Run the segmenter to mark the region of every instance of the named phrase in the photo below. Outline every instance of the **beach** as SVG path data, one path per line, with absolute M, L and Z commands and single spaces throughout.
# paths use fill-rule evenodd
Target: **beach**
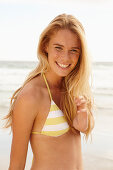
M 109 110 L 98 109 L 98 116 L 96 113 L 95 122 L 95 127 L 92 133 L 92 143 L 90 137 L 87 143 L 86 142 L 84 138 L 82 133 L 81 135 L 82 141 L 83 162 L 84 164 L 84 170 L 113 170 L 113 131 L 112 133 L 113 125 L 113 111 Z M 7 170 L 8 168 L 10 157 L 11 139 L 12 137 L 13 136 L 8 134 L 9 132 L 4 131 L 4 134 L 2 130 L 2 132 L 0 135 L 0 170 Z M 26 170 L 30 170 L 31 165 L 32 161 L 32 157 L 33 157 L 31 149 L 30 144 L 29 145 L 27 158 L 26 165 Z M 107 115 L 106 113 L 107 111 Z
M 90 139 L 90 137 L 86 144 L 86 142 L 83 136 L 83 134 L 81 134 L 82 144 L 83 162 L 84 166 L 84 170 L 113 170 L 113 81 L 112 83 L 113 77 L 113 65 L 111 64 L 100 63 L 94 65 L 94 70 L 93 74 L 94 78 L 94 85 L 93 90 L 95 102 L 97 106 L 97 107 L 93 114 L 94 114 L 95 122 L 95 126 L 92 132 L 92 143 Z M 0 63 L 1 64 L 0 71 L 0 118 L 7 114 L 9 105 L 10 98 L 12 94 L 21 84 L 24 81 L 25 77 L 29 71 L 35 67 L 36 63 L 21 63 L 20 65 L 15 62 L 11 63 L 7 62 L 5 63 Z M 9 131 L 1 129 L 0 130 L 0 170 L 7 170 L 9 165 L 12 134 L 9 134 Z M 33 155 L 31 149 L 30 145 L 29 143 L 28 152 L 26 163 L 26 170 L 30 170 Z M 2 125 L 3 121 L 1 121 L 0 126 Z
M 113 170 L 113 131 L 112 133 L 113 125 L 113 112 L 112 110 L 108 110 L 98 109 L 98 115 L 96 115 L 95 121 L 95 125 L 94 129 L 92 133 L 92 141 L 90 144 L 90 139 L 86 145 L 85 141 L 82 146 L 83 152 L 83 157 L 85 170 Z

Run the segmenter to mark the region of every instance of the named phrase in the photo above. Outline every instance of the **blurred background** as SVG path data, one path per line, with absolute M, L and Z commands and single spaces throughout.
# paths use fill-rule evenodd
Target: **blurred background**
M 54 17 L 60 14 L 64 13 L 71 14 L 78 18 L 83 25 L 85 30 L 88 45 L 92 60 L 92 64 L 93 86 L 92 90 L 94 95 L 95 105 L 96 103 L 97 108 L 94 112 L 95 122 L 95 127 L 92 133 L 92 144 L 90 140 L 86 143 L 82 134 L 82 148 L 84 164 L 85 170 L 113 170 L 113 49 L 112 45 L 113 37 L 113 0 L 31 0 L 0 0 L 0 119 L 8 113 L 10 99 L 14 91 L 21 86 L 29 72 L 33 70 L 38 63 L 37 56 L 37 47 L 40 34 L 43 30 Z M 9 162 L 10 158 L 10 153 L 12 133 L 10 136 L 9 134 L 9 130 L 4 130 L 1 128 L 0 131 L 0 170 L 4 170 L 8 169 Z M 26 165 L 26 170 L 29 170 L 31 165 L 32 159 L 32 154 L 31 149 L 29 144 L 27 160 Z M 0 120 L 0 127 L 1 127 L 4 121 Z

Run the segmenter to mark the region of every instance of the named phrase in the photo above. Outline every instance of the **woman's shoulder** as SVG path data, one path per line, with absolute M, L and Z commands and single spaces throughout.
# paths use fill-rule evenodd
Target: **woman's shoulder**
M 40 75 L 34 78 L 30 81 L 22 88 L 17 97 L 17 101 L 21 101 L 23 104 L 23 105 L 25 104 L 34 106 L 32 107 L 37 110 L 39 106 L 41 101 L 40 99 L 43 98 L 44 95 L 43 90 L 44 92 L 43 87 L 43 85 L 42 80 Z

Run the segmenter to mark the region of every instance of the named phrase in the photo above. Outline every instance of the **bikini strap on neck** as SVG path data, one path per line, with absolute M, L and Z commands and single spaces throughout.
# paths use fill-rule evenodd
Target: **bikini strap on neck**
M 46 78 L 44 73 L 42 73 L 43 77 L 47 87 L 50 98 L 52 101 L 52 97 L 50 89 Z

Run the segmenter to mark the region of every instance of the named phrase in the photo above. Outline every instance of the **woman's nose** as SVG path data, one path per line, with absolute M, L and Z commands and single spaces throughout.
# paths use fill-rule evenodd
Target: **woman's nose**
M 62 53 L 61 57 L 66 60 L 69 60 L 70 56 L 69 58 L 69 53 L 70 52 L 66 51 Z

